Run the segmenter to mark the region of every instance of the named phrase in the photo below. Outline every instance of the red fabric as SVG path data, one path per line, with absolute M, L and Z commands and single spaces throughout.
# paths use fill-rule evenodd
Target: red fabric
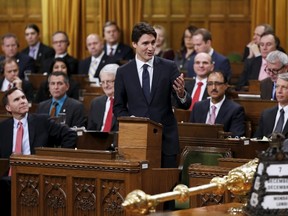
M 197 88 L 194 95 L 192 99 L 192 101 L 191 105 L 189 109 L 192 110 L 193 107 L 196 102 L 199 101 L 199 97 L 201 92 L 201 88 L 203 84 L 202 82 L 198 82 L 197 84 Z
M 23 126 L 21 121 L 19 121 L 18 124 L 18 126 L 16 138 L 16 144 L 14 153 L 18 154 L 22 154 L 22 149 L 23 133 Z M 8 175 L 11 176 L 12 172 L 12 168 L 10 168 L 9 173 Z
M 110 101 L 110 105 L 106 119 L 105 124 L 103 130 L 103 132 L 110 132 L 112 124 L 113 112 L 114 97 L 113 99 L 111 96 Z

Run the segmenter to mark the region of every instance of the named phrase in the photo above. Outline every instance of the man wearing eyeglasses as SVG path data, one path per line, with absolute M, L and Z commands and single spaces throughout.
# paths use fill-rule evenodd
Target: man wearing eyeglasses
M 101 80 L 101 86 L 105 94 L 105 95 L 96 98 L 92 100 L 90 109 L 88 117 L 88 124 L 87 129 L 90 130 L 104 131 L 105 132 L 115 131 L 118 129 L 116 119 L 113 114 L 114 92 L 114 84 L 117 68 L 120 66 L 116 64 L 106 64 L 101 70 L 99 75 Z
M 54 33 L 52 37 L 52 44 L 53 48 L 55 51 L 55 56 L 47 59 L 43 62 L 42 70 L 41 71 L 42 73 L 47 72 L 47 74 L 50 70 L 51 65 L 54 59 L 57 58 L 63 58 L 67 63 L 69 68 L 69 72 L 72 74 L 77 74 L 78 66 L 78 60 L 68 54 L 68 48 L 70 44 L 68 36 L 66 33 L 67 32 L 60 31 L 58 31 Z
M 230 132 L 233 137 L 237 136 L 240 137 L 245 135 L 245 117 L 244 108 L 238 104 L 233 101 L 226 98 L 225 93 L 228 87 L 227 79 L 222 72 L 218 71 L 213 71 L 208 75 L 207 82 L 207 90 L 210 98 L 199 102 L 196 102 L 192 110 L 190 117 L 190 122 L 195 123 L 220 124 L 224 124 L 224 132 Z
M 269 77 L 261 81 L 260 83 L 261 99 L 272 100 L 276 100 L 276 84 L 277 78 L 279 74 L 284 73 L 288 71 L 288 56 L 284 53 L 280 51 L 276 50 L 278 51 L 273 51 L 268 54 L 266 58 L 267 64 L 265 71 L 269 76 Z

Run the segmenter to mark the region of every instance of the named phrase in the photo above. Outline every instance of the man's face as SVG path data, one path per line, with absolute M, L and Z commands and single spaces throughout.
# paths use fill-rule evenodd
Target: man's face
M 259 45 L 260 47 L 260 51 L 263 58 L 266 58 L 268 54 L 272 51 L 275 51 L 276 49 L 276 45 L 273 35 L 266 35 L 262 37 L 261 36 Z
M 4 38 L 2 46 L 2 51 L 4 52 L 5 56 L 5 57 L 9 57 L 9 58 L 13 57 L 17 54 L 18 50 L 18 46 L 15 38 L 11 37 L 9 38 Z
M 279 60 L 278 58 L 276 61 L 272 63 L 267 61 L 267 65 L 265 69 L 266 73 L 268 73 L 272 81 L 275 82 L 277 80 L 278 74 L 280 74 L 286 72 L 287 69 L 288 68 L 283 65 L 282 64 Z
M 254 43 L 258 45 L 260 42 L 261 35 L 264 33 L 264 26 L 257 26 L 254 31 L 253 40 Z
M 63 72 L 67 74 L 67 66 L 65 65 L 66 64 L 60 61 L 56 61 L 54 65 L 53 66 L 53 71 L 52 72 L 58 71 L 59 72 Z
M 103 43 L 99 37 L 95 35 L 89 35 L 86 40 L 86 44 L 88 51 L 89 52 L 91 56 L 98 57 L 102 52 L 104 47 Z
M 59 54 L 63 54 L 67 52 L 68 47 L 68 43 L 67 39 L 64 34 L 60 33 L 57 33 L 59 34 L 54 35 L 52 39 L 53 47 L 55 51 L 55 53 L 59 55 Z
M 208 76 L 207 83 L 207 89 L 208 93 L 211 98 L 211 99 L 214 104 L 220 102 L 223 98 L 225 94 L 225 92 L 227 88 L 227 83 L 224 83 L 224 79 L 221 73 L 212 73 Z
M 35 46 L 38 42 L 40 38 L 40 35 L 32 28 L 27 28 L 25 31 L 25 38 L 27 42 L 28 45 L 31 46 Z
M 7 63 L 5 64 L 4 69 L 4 75 L 7 80 L 12 83 L 18 76 L 19 72 L 19 70 L 18 66 L 16 62 L 12 61 L 13 62 Z
M 194 48 L 197 53 L 202 52 L 204 52 L 209 53 L 211 46 L 211 42 L 209 39 L 206 43 L 203 39 L 203 36 L 200 34 L 196 34 L 198 35 L 193 35 L 192 40 L 192 42 L 194 46 Z
M 193 65 L 196 75 L 202 78 L 206 78 L 209 72 L 213 71 L 214 67 L 214 63 L 213 65 L 211 57 L 209 54 L 205 53 L 198 53 L 195 57 L 194 61 L 194 65 Z
M 104 74 L 100 74 L 101 84 L 101 86 L 105 94 L 109 97 L 113 97 L 114 95 L 114 86 L 115 76 L 112 74 L 106 73 L 102 73 Z
M 12 116 L 24 116 L 29 110 L 28 101 L 25 95 L 22 91 L 18 90 L 15 90 L 14 92 L 9 95 L 7 99 L 8 99 L 8 103 L 6 106 L 6 110 L 11 113 L 14 115 Z
M 118 43 L 119 37 L 119 31 L 118 31 L 116 26 L 115 25 L 111 25 L 104 28 L 104 38 L 106 42 L 110 45 L 114 45 L 114 44 Z
M 69 88 L 69 84 L 68 84 L 64 82 L 64 77 L 62 76 L 57 76 L 51 75 L 49 82 L 49 89 L 50 93 L 54 99 L 58 100 L 62 98 L 65 95 Z
M 288 82 L 284 80 L 278 78 L 276 84 L 276 96 L 278 103 L 280 103 L 281 106 L 285 106 L 288 105 Z
M 156 44 L 156 38 L 152 35 L 151 35 L 146 34 L 142 35 L 137 43 L 133 42 L 132 44 L 135 49 L 138 59 L 144 62 L 146 62 L 150 60 L 154 55 Z

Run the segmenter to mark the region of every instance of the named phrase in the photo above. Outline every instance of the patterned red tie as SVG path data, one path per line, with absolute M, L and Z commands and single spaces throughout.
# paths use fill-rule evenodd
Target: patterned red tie
M 194 97 L 192 98 L 192 102 L 190 107 L 189 110 L 192 110 L 193 107 L 196 102 L 199 101 L 200 94 L 201 92 L 201 88 L 203 84 L 202 82 L 198 82 L 197 84 L 197 88 L 194 94 Z
M 10 90 L 12 88 L 12 84 L 10 83 L 9 82 L 7 90 Z
M 114 98 L 110 97 L 110 105 L 106 119 L 105 124 L 103 130 L 103 132 L 110 132 L 111 130 L 112 122 L 113 114 L 113 110 Z
M 18 126 L 16 138 L 16 144 L 14 153 L 18 154 L 22 154 L 22 149 L 23 133 L 23 125 L 21 121 L 19 121 L 18 124 Z M 8 175 L 11 176 L 12 172 L 12 168 L 10 168 L 9 173 Z

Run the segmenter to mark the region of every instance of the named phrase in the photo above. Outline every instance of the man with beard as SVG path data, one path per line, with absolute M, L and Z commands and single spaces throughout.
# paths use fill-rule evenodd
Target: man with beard
M 228 88 L 227 79 L 222 72 L 218 71 L 213 71 L 208 75 L 207 82 L 207 89 L 208 93 L 211 98 L 204 100 L 195 103 L 190 116 L 190 122 L 195 123 L 220 124 L 224 124 L 224 132 L 231 132 L 233 137 L 238 136 L 243 136 L 245 133 L 245 115 L 243 107 L 233 101 L 226 98 L 225 93 L 226 89 Z

